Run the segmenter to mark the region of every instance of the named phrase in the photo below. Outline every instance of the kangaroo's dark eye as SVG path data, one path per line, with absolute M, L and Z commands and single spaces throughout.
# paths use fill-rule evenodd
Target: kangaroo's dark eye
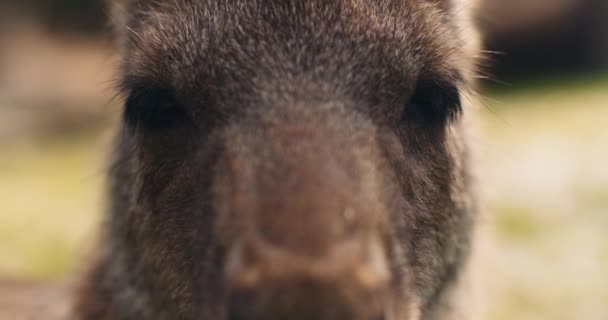
M 458 88 L 454 85 L 422 80 L 420 80 L 413 94 L 407 103 L 402 114 L 402 120 L 411 125 L 443 125 L 447 122 L 456 118 L 461 112 L 461 105 L 460 96 Z
M 181 125 L 188 122 L 189 118 L 184 108 L 178 102 L 171 90 L 163 89 L 136 89 L 131 91 L 126 101 L 124 112 L 124 120 L 127 126 L 134 130 L 142 130 L 146 132 L 161 132 Z

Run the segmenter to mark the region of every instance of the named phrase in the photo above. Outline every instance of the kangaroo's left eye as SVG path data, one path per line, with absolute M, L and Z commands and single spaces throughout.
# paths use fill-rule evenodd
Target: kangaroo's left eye
M 420 126 L 443 125 L 447 122 L 456 118 L 461 112 L 461 102 L 459 90 L 456 86 L 451 84 L 426 80 L 420 80 L 417 85 L 414 93 L 407 102 L 403 110 L 401 118 L 405 123 L 416 126 Z

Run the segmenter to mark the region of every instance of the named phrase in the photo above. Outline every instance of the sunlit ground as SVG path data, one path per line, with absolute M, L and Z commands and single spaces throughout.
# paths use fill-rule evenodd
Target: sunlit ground
M 488 255 L 488 319 L 495 320 L 581 319 L 608 320 L 608 78 L 549 84 L 543 83 L 526 85 L 523 90 L 505 89 L 491 93 L 485 107 L 481 107 L 482 123 L 479 146 L 482 184 L 487 204 L 486 230 L 493 234 L 494 247 Z M 105 139 L 99 133 L 81 136 L 48 137 L 16 143 L 2 142 L 0 148 L 0 273 L 21 277 L 44 279 L 57 277 L 75 269 L 87 255 L 86 250 L 92 248 L 102 200 Z

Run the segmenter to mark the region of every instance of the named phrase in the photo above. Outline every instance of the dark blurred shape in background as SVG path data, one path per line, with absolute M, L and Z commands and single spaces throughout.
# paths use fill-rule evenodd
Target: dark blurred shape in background
M 555 74 L 596 71 L 608 68 L 608 1 L 604 0 L 483 0 L 479 20 L 485 34 L 487 50 L 500 52 L 492 68 L 496 78 L 514 78 L 528 75 Z
M 0 0 L 0 9 L 2 9 L 2 18 L 11 20 L 20 19 L 30 19 L 36 21 L 50 31 L 57 33 L 63 32 L 85 34 L 100 33 L 106 24 L 104 13 L 105 13 L 105 0 Z

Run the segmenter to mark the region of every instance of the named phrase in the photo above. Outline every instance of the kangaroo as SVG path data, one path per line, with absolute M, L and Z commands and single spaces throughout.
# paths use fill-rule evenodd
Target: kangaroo
M 391 320 L 473 319 L 469 292 L 474 285 L 471 269 L 478 213 L 469 142 L 469 121 L 472 111 L 467 94 L 472 90 L 478 39 L 469 17 L 475 4 L 463 1 L 433 0 L 126 0 L 121 2 L 121 39 L 122 59 L 120 88 L 125 97 L 124 110 L 114 143 L 108 187 L 109 201 L 102 237 L 93 265 L 83 278 L 74 310 L 74 319 L 91 320 L 171 319 L 236 320 Z

